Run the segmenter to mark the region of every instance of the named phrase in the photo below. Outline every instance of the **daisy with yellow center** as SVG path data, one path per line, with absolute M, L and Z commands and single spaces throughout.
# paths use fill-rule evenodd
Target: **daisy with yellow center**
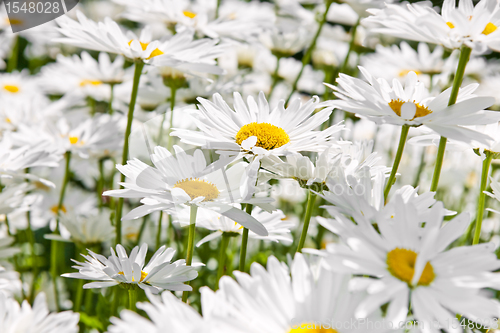
M 361 303 L 356 311 L 356 317 L 367 317 L 377 308 L 387 303 L 389 309 L 395 309 L 386 313 L 387 320 L 394 322 L 405 321 L 410 302 L 414 319 L 427 323 L 444 319 L 440 314 L 448 313 L 452 319 L 455 313 L 461 313 L 468 318 L 493 319 L 500 306 L 492 302 L 486 297 L 479 295 L 481 289 L 495 285 L 495 289 L 500 288 L 495 282 L 494 272 L 500 267 L 500 262 L 494 254 L 495 247 L 492 243 L 475 246 L 462 246 L 448 249 L 467 229 L 471 221 L 469 213 L 462 213 L 450 221 L 444 221 L 444 217 L 447 212 L 441 202 L 436 202 L 429 208 L 425 209 L 421 206 L 422 200 L 408 200 L 405 193 L 401 190 L 369 221 L 359 214 L 353 214 L 355 223 L 349 217 L 337 214 L 335 219 L 319 219 L 319 223 L 329 230 L 337 234 L 343 241 L 339 244 L 328 247 L 327 266 L 333 269 L 346 269 L 354 274 L 368 276 L 374 281 L 367 290 L 369 294 Z M 471 275 L 471 264 L 475 267 Z M 476 317 L 480 312 L 484 317 Z
M 134 290 L 139 288 L 150 291 L 155 294 L 163 290 L 192 290 L 189 286 L 183 283 L 197 278 L 197 272 L 191 267 L 186 266 L 184 260 L 179 260 L 172 262 L 175 251 L 164 246 L 160 247 L 152 257 L 147 265 L 145 265 L 145 260 L 148 248 L 146 244 L 134 247 L 128 256 L 122 245 L 118 244 L 116 248 L 116 253 L 111 247 L 111 256 L 107 258 L 89 250 L 89 255 L 82 255 L 87 261 L 83 263 L 74 261 L 77 265 L 73 267 L 79 271 L 79 273 L 70 273 L 61 275 L 65 277 L 98 281 L 89 283 L 83 286 L 84 289 L 109 287 L 120 284 L 127 289 Z
M 324 102 L 327 105 L 362 116 L 379 124 L 391 124 L 401 126 L 401 135 L 391 174 L 383 194 L 386 200 L 394 182 L 410 127 L 416 127 L 424 125 L 444 137 L 468 143 L 475 141 L 486 143 L 490 141 L 490 137 L 480 132 L 466 128 L 471 122 L 484 124 L 495 123 L 500 120 L 500 113 L 482 110 L 496 103 L 493 97 L 480 97 L 472 94 L 478 85 L 471 85 L 461 88 L 458 94 L 457 103 L 452 105 L 441 101 L 448 101 L 451 94 L 451 87 L 436 97 L 431 96 L 427 88 L 418 78 L 415 72 L 408 72 L 404 85 L 395 79 L 392 86 L 385 79 L 373 77 L 364 67 L 358 67 L 365 80 L 358 79 L 341 73 L 337 80 L 338 86 L 325 84 L 334 90 L 338 100 Z
M 498 9 L 491 0 L 482 0 L 476 3 L 471 0 L 459 0 L 457 5 L 455 0 L 444 0 L 440 11 L 432 10 L 425 5 L 416 3 L 405 6 L 388 4 L 384 9 L 372 9 L 367 11 L 374 14 L 366 19 L 365 23 L 371 27 L 371 31 L 375 33 L 379 32 L 401 38 L 411 40 L 442 45 L 449 49 L 459 49 L 466 47 L 474 50 L 478 53 L 485 53 L 488 49 L 500 51 L 500 35 L 497 31 L 500 23 L 498 16 Z
M 144 204 L 129 212 L 123 219 L 128 220 L 138 218 L 155 211 L 182 211 L 194 207 L 201 212 L 197 215 L 202 217 L 212 213 L 220 217 L 224 216 L 240 224 L 261 236 L 267 236 L 269 231 L 256 219 L 250 215 L 234 207 L 234 204 L 246 202 L 263 204 L 270 201 L 268 198 L 246 200 L 242 196 L 240 190 L 241 181 L 245 172 L 245 162 L 238 163 L 228 168 L 223 164 L 217 170 L 207 171 L 209 167 L 201 150 L 196 150 L 193 155 L 189 155 L 178 146 L 174 146 L 175 156 L 163 147 L 157 146 L 151 156 L 152 161 L 155 167 L 150 167 L 138 160 L 128 161 L 127 165 L 117 167 L 123 174 L 132 175 L 133 185 L 124 184 L 125 190 L 106 191 L 102 195 L 119 197 L 131 195 L 148 199 L 140 201 Z
M 225 102 L 219 94 L 214 95 L 211 101 L 199 97 L 199 111 L 195 116 L 195 122 L 201 132 L 181 129 L 175 129 L 171 134 L 180 137 L 183 142 L 207 148 L 215 148 L 226 152 L 230 155 L 245 155 L 249 158 L 257 160 L 264 156 L 279 156 L 290 152 L 311 151 L 322 151 L 333 144 L 332 136 L 344 127 L 338 124 L 330 127 L 323 131 L 318 130 L 322 123 L 328 119 L 332 109 L 319 106 L 319 99 L 315 96 L 304 104 L 297 100 L 291 102 L 287 109 L 282 101 L 274 108 L 270 107 L 263 92 L 260 92 L 257 98 L 249 96 L 247 102 L 243 101 L 241 94 L 234 92 L 234 110 Z

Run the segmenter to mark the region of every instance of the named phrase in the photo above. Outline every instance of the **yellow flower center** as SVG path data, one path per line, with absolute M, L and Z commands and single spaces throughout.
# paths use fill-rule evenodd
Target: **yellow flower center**
M 153 50 L 148 58 L 145 59 L 148 60 L 156 56 L 164 54 L 160 49 L 157 48 Z M 139 42 L 143 51 L 145 51 L 146 50 L 149 43 L 144 43 L 140 41 Z M 129 47 L 133 41 L 134 40 L 130 40 L 128 43 Z
M 428 107 L 422 106 L 414 101 L 412 102 L 415 104 L 416 110 L 414 117 L 409 120 L 414 120 L 415 118 L 420 117 L 426 116 L 432 113 L 432 111 L 427 108 Z M 399 99 L 395 100 L 391 100 L 388 104 L 391 108 L 397 115 L 401 117 L 401 109 L 402 105 L 406 103 L 405 101 L 402 101 Z
M 183 14 L 187 17 L 192 19 L 193 18 L 197 16 L 197 14 L 190 11 L 183 11 Z
M 484 30 L 483 29 L 482 34 L 487 35 L 491 34 L 492 33 L 497 30 L 497 26 L 494 24 L 490 22 L 486 25 L 486 26 Z
M 79 137 L 71 136 L 69 138 L 70 143 L 73 145 L 77 143 L 79 139 L 77 138 Z
M 143 281 L 146 277 L 149 274 L 141 270 L 141 275 L 140 282 L 144 282 Z M 118 274 L 123 275 L 125 274 L 123 273 L 125 272 L 121 271 L 119 272 L 118 273 Z M 132 278 L 132 282 L 135 282 L 135 280 L 133 276 Z
M 454 24 L 451 22 L 446 22 L 446 23 L 450 29 L 451 29 L 455 28 Z
M 55 205 L 50 208 L 50 210 L 55 214 L 59 213 L 58 212 L 58 205 Z M 68 212 L 67 211 L 64 205 L 62 205 L 60 210 L 64 213 Z
M 411 250 L 402 248 L 396 248 L 387 254 L 387 261 L 388 269 L 392 275 L 404 282 L 411 284 L 415 270 L 415 265 L 418 254 Z M 426 286 L 430 285 L 435 277 L 433 267 L 430 262 L 427 262 L 421 275 L 417 285 Z
M 7 17 L 5 20 L 6 24 L 15 25 L 19 25 L 23 23 L 23 21 L 19 19 L 15 19 L 15 18 L 9 20 Z
M 11 123 L 12 123 L 11 119 L 7 117 L 6 119 L 5 117 L 5 121 L 10 124 Z
M 213 184 L 204 180 L 201 180 L 197 178 L 194 179 L 190 178 L 189 179 L 185 179 L 177 182 L 174 186 L 174 188 L 180 188 L 186 192 L 190 196 L 191 200 L 192 200 L 198 197 L 204 197 L 203 202 L 208 201 L 214 200 L 218 197 L 220 193 L 216 186 Z
M 418 75 L 421 75 L 422 73 L 421 71 L 415 70 L 402 70 L 397 74 L 401 77 L 402 77 L 406 76 L 409 72 L 413 71 L 414 72 Z
M 242 126 L 236 135 L 236 141 L 240 146 L 242 142 L 250 137 L 255 136 L 257 137 L 257 141 L 256 146 L 269 150 L 273 149 L 278 148 L 290 142 L 290 139 L 287 133 L 281 128 L 271 124 L 267 123 L 258 123 L 254 122 L 249 124 Z
M 12 93 L 18 93 L 20 89 L 18 86 L 14 85 L 4 85 L 3 88 L 9 92 Z
M 290 333 L 338 333 L 337 330 L 326 325 L 320 325 L 313 323 L 303 323 L 299 325 L 296 325 L 291 329 L 287 332 Z
M 102 82 L 98 80 L 91 80 L 85 79 L 80 82 L 80 86 L 82 87 L 86 85 L 92 85 L 96 86 L 102 84 Z

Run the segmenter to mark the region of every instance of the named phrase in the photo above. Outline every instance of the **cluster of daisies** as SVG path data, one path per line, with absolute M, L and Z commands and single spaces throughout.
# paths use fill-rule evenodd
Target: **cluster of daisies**
M 412 3 L 375 0 L 108 0 L 83 2 L 53 21 L 13 34 L 11 26 L 24 24 L 0 10 L 0 332 L 32 333 L 239 332 L 245 333 L 494 332 L 500 327 L 500 99 L 500 1 L 445 0 L 439 8 L 426 1 Z

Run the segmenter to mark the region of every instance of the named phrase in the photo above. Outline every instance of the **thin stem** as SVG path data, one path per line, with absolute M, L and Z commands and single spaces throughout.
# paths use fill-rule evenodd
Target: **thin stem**
M 219 286 L 219 282 L 221 277 L 224 275 L 226 263 L 226 259 L 227 255 L 226 254 L 230 238 L 230 237 L 229 233 L 225 232 L 223 232 L 222 237 L 220 248 L 220 252 L 219 259 L 217 275 L 217 287 Z
M 122 165 L 125 165 L 127 163 L 128 155 L 129 138 L 131 131 L 132 124 L 134 111 L 135 107 L 139 84 L 140 79 L 144 65 L 143 61 L 135 63 L 135 67 L 132 92 L 129 107 L 127 121 L 127 125 L 124 138 L 124 142 L 122 154 Z M 120 245 L 122 236 L 121 229 L 121 223 L 122 213 L 124 198 L 119 198 L 118 203 L 116 209 L 116 221 L 115 219 L 116 236 L 115 243 Z M 125 181 L 125 175 L 121 173 L 120 181 L 123 182 Z
M 272 78 L 272 82 L 268 96 L 268 100 L 271 100 L 271 97 L 277 83 L 279 78 L 278 74 L 280 62 L 281 57 L 277 57 L 277 62 Z
M 191 205 L 190 212 L 190 221 L 188 239 L 187 251 L 186 260 L 186 265 L 191 267 L 194 250 L 195 229 L 196 225 L 196 218 L 198 206 L 194 205 Z M 184 290 L 183 294 L 182 299 L 183 302 L 187 302 L 188 292 Z M 189 285 L 189 282 L 186 283 Z
M 79 312 L 80 310 L 81 305 L 83 297 L 83 293 L 84 289 L 83 288 L 84 280 L 80 279 L 79 279 L 77 283 L 75 300 L 74 303 L 73 311 L 75 312 Z
M 14 45 L 7 63 L 7 72 L 11 72 L 17 69 L 18 60 L 19 54 L 19 44 L 20 44 L 19 40 L 19 36 L 18 36 L 16 37 L 15 38 Z
M 293 83 L 292 90 L 289 95 L 284 105 L 288 105 L 289 102 L 294 92 L 296 91 L 298 82 L 299 81 L 305 67 L 309 62 L 311 58 L 314 49 L 316 45 L 317 40 L 326 21 L 328 12 L 333 1 L 327 0 L 326 3 L 326 7 L 322 19 L 319 24 L 318 28 L 314 37 L 302 60 L 302 66 L 300 71 Z
M 245 228 L 243 228 L 242 239 L 240 254 L 239 271 L 244 272 L 245 270 L 246 255 L 247 249 L 248 239 L 249 229 Z M 250 204 L 246 204 L 246 213 L 250 215 L 251 215 L 252 210 L 254 206 Z
M 221 1 L 222 0 L 217 0 L 217 4 L 215 14 L 215 18 L 216 20 L 219 16 L 219 12 Z
M 487 151 L 485 151 L 486 158 L 484 159 L 482 169 L 480 191 L 478 201 L 476 219 L 476 223 L 474 236 L 472 245 L 475 245 L 479 243 L 482 222 L 483 218 L 485 203 L 485 198 L 486 196 L 484 192 L 486 189 L 489 171 L 493 156 L 493 154 Z
M 156 248 L 157 250 L 160 246 L 161 242 L 161 233 L 162 227 L 163 211 L 160 211 L 158 222 L 158 227 L 156 237 Z
M 425 161 L 426 149 L 427 148 L 423 147 L 421 154 L 419 166 L 417 172 L 413 186 L 413 187 L 417 187 L 420 181 L 421 175 L 425 167 Z
M 33 270 L 32 271 L 33 276 L 32 279 L 31 287 L 29 292 L 28 301 L 31 304 L 33 304 L 36 286 L 36 283 L 38 275 L 38 267 L 35 250 L 35 236 L 31 224 L 31 211 L 26 212 L 27 221 L 28 241 L 29 239 L 31 253 L 32 263 Z
M 114 95 L 114 89 L 115 83 L 110 83 L 110 98 L 108 104 L 108 111 L 110 115 L 113 115 L 114 112 L 112 104 L 113 103 Z
M 168 143 L 167 148 L 170 152 L 173 146 L 173 139 L 170 135 L 173 126 L 174 112 L 175 103 L 176 95 L 176 88 L 171 88 L 171 110 L 169 127 L 167 133 L 168 139 Z
M 384 201 L 386 201 L 389 193 L 393 184 L 394 184 L 396 179 L 396 175 L 402 156 L 405 144 L 408 134 L 409 130 L 409 126 L 405 124 L 406 125 L 403 125 L 401 130 L 401 134 L 397 151 L 392 169 L 389 179 L 386 185 L 386 187 L 384 191 Z
M 304 219 L 304 223 L 303 228 L 299 242 L 299 244 L 296 252 L 301 252 L 305 243 L 310 222 L 310 220 L 312 212 L 317 195 L 315 194 L 311 191 L 309 191 L 308 194 L 308 198 L 306 211 Z
M 360 22 L 359 18 L 353 27 L 352 26 L 351 33 L 351 38 L 348 51 L 345 58 L 343 63 L 339 71 L 339 73 L 345 73 L 347 69 L 349 62 L 350 54 L 351 54 L 355 44 L 356 33 Z
M 143 233 L 145 228 L 145 226 L 148 220 L 149 215 L 145 215 L 141 224 L 137 238 L 137 245 L 139 245 L 142 238 Z
M 59 243 L 53 239 L 51 242 L 51 271 L 53 283 L 55 300 L 56 308 L 58 312 L 60 308 L 59 301 L 59 295 L 57 287 L 58 265 L 58 261 Z M 54 231 L 55 234 L 59 234 L 59 220 L 60 212 L 63 207 L 65 194 L 70 174 L 70 168 L 71 152 L 67 151 L 65 154 L 66 165 L 65 166 L 65 172 L 61 189 L 57 208 L 56 219 L 56 227 Z
M 129 289 L 128 291 L 129 297 L 129 304 L 128 309 L 135 312 L 136 310 L 137 295 L 137 291 L 133 289 Z
M 459 61 L 455 75 L 451 92 L 448 104 L 450 106 L 456 103 L 460 87 L 463 80 L 465 69 L 467 64 L 469 60 L 472 49 L 465 45 L 462 45 Z M 447 139 L 445 137 L 441 137 L 438 150 L 430 191 L 435 192 L 437 189 L 445 152 Z
M 105 179 L 104 174 L 104 158 L 100 158 L 98 161 L 99 177 L 96 188 L 98 202 L 99 204 L 99 208 L 102 209 L 103 205 L 103 201 L 102 194 L 103 192 Z

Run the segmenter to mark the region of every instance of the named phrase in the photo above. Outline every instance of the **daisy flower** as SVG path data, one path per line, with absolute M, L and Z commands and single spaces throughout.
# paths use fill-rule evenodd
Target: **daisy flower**
M 222 74 L 223 70 L 215 65 L 215 58 L 223 52 L 223 46 L 217 45 L 217 40 L 204 39 L 194 40 L 192 31 L 187 30 L 173 36 L 166 41 L 152 41 L 151 31 L 147 28 L 143 29 L 139 37 L 130 31 L 124 33 L 116 22 L 107 17 L 103 22 L 97 23 L 87 18 L 81 12 L 77 11 L 78 23 L 66 16 L 59 17 L 57 21 L 60 26 L 59 31 L 66 37 L 55 40 L 56 41 L 88 49 L 120 54 L 131 60 L 140 60 L 155 66 L 167 66 L 182 72 L 204 72 L 216 74 Z
M 109 85 L 123 83 L 124 69 L 123 71 L 124 58 L 118 55 L 115 60 L 111 62 L 108 54 L 103 52 L 100 53 L 97 61 L 84 51 L 81 56 L 75 55 L 68 57 L 58 54 L 56 62 L 42 67 L 41 71 L 41 75 L 38 82 L 42 89 L 51 94 L 57 94 L 76 93 L 84 96 L 90 96 L 97 100 L 108 100 L 110 93 Z
M 145 333 L 168 332 L 186 333 L 197 332 L 205 332 L 208 328 L 209 322 L 205 320 L 195 309 L 182 301 L 169 292 L 164 292 L 159 296 L 154 296 L 147 292 L 149 302 L 137 303 L 137 308 L 145 312 L 150 319 L 145 318 L 132 311 L 124 310 L 120 312 L 120 318 L 112 317 L 110 320 L 112 325 L 108 327 L 108 333 L 131 333 L 140 331 Z
M 473 94 L 479 85 L 472 84 L 460 89 L 456 105 L 447 106 L 451 91 L 451 87 L 435 97 L 429 96 L 429 92 L 422 82 L 418 81 L 416 73 L 411 71 L 407 74 L 404 86 L 398 81 L 394 79 L 392 88 L 386 80 L 374 77 L 363 68 L 359 68 L 365 80 L 359 79 L 343 74 L 337 79 L 338 87 L 326 84 L 335 91 L 335 95 L 341 100 L 328 101 L 324 104 L 363 116 L 377 123 L 387 123 L 401 126 L 406 125 L 415 127 L 425 125 L 442 136 L 466 142 L 476 141 L 486 143 L 492 139 L 488 135 L 463 127 L 467 125 L 479 125 L 492 123 L 500 121 L 500 113 L 482 110 L 494 104 L 495 99 L 491 97 L 479 97 Z
M 424 81 L 426 86 L 429 86 L 433 77 L 438 76 L 445 70 L 445 61 L 443 58 L 444 48 L 437 45 L 431 53 L 428 44 L 424 43 L 419 43 L 416 51 L 409 44 L 401 41 L 400 45 L 384 46 L 380 44 L 376 45 L 376 52 L 367 55 L 361 58 L 361 65 L 376 76 L 388 80 L 394 78 L 398 78 L 404 80 L 407 74 L 411 71 L 415 72 L 420 80 Z M 448 81 L 448 76 L 445 80 Z
M 91 246 L 94 244 L 100 244 L 109 241 L 113 238 L 115 230 L 110 221 L 110 211 L 102 211 L 98 213 L 85 215 L 76 213 L 72 211 L 66 213 L 60 214 L 60 223 L 64 228 L 60 231 L 65 240 L 68 239 L 76 243 L 84 244 Z
M 285 264 L 280 262 L 274 257 L 269 257 L 267 261 L 267 269 L 256 263 L 251 264 L 250 275 L 239 271 L 234 272 L 237 282 L 229 277 L 223 277 L 220 282 L 220 289 L 214 293 L 205 287 L 202 291 L 202 298 L 204 303 L 211 306 L 203 307 L 203 313 L 205 318 L 222 327 L 218 332 L 244 332 L 279 333 L 324 332 L 333 333 L 339 331 L 352 333 L 357 332 L 365 332 L 368 327 L 357 321 L 353 311 L 364 297 L 364 293 L 350 291 L 349 275 L 335 273 L 326 269 L 323 262 L 309 263 L 299 252 L 290 264 L 290 268 Z M 375 329 L 368 330 L 374 332 L 386 332 L 388 326 L 384 324 L 380 311 L 369 318 L 372 322 L 379 322 Z M 344 323 L 355 323 L 350 325 Z
M 500 303 L 487 297 L 480 292 L 482 288 L 500 288 L 498 274 L 492 273 L 500 268 L 500 263 L 495 254 L 495 247 L 492 243 L 452 248 L 447 251 L 448 246 L 465 232 L 470 222 L 470 216 L 464 212 L 442 226 L 445 211 L 441 202 L 434 205 L 426 216 L 424 227 L 417 206 L 404 200 L 401 194 L 395 197 L 395 208 L 392 216 L 378 216 L 376 229 L 360 217 L 355 218 L 356 225 L 349 219 L 341 216 L 322 224 L 330 230 L 339 232 L 344 244 L 329 245 L 327 259 L 331 268 L 374 277 L 373 282 L 367 289 L 369 294 L 359 305 L 356 310 L 356 317 L 365 317 L 387 302 L 387 319 L 396 323 L 405 319 L 410 301 L 414 318 L 430 327 L 432 332 L 438 332 L 439 328 L 431 323 L 438 323 L 446 331 L 459 331 L 448 324 L 454 320 L 457 313 L 471 320 L 485 325 L 492 324 L 500 311 Z
M 58 313 L 49 313 L 47 306 L 46 297 L 44 293 L 40 293 L 36 298 L 32 306 L 25 300 L 20 306 L 15 299 L 9 298 L 0 293 L 0 331 L 5 332 L 28 333 L 36 332 L 39 333 L 77 333 L 79 330 L 78 324 L 79 320 L 79 314 L 71 311 L 66 311 Z
M 391 35 L 400 38 L 438 44 L 450 49 L 457 49 L 465 45 L 480 53 L 486 52 L 489 48 L 500 51 L 500 31 L 496 31 L 500 23 L 500 12 L 495 0 L 481 0 L 474 6 L 472 0 L 459 0 L 457 8 L 454 0 L 444 0 L 440 15 L 426 2 L 420 2 L 412 4 L 387 4 L 385 8 L 368 10 L 373 16 L 367 18 L 362 21 L 363 25 L 370 27 L 372 32 Z
M 196 278 L 198 274 L 193 267 L 185 265 L 185 260 L 178 260 L 172 263 L 171 261 L 175 253 L 174 249 L 164 246 L 160 247 L 152 257 L 147 265 L 144 267 L 148 247 L 145 242 L 141 247 L 137 246 L 133 248 L 129 257 L 121 244 L 116 245 L 116 252 L 111 248 L 111 256 L 107 258 L 89 250 L 89 255 L 82 255 L 87 261 L 83 263 L 73 260 L 77 265 L 72 267 L 80 271 L 77 273 L 69 273 L 61 275 L 65 277 L 92 280 L 96 280 L 99 282 L 93 282 L 83 285 L 84 289 L 108 287 L 118 285 L 128 288 L 133 288 L 138 287 L 145 290 L 148 290 L 156 294 L 163 290 L 189 291 L 193 289 L 183 282 L 190 281 Z
M 245 163 L 241 162 L 225 170 L 224 160 L 220 160 L 207 167 L 207 163 L 201 150 L 196 150 L 192 156 L 188 154 L 178 146 L 174 146 L 175 156 L 163 147 L 157 146 L 150 157 L 155 167 L 151 167 L 137 159 L 128 161 L 127 165 L 117 165 L 118 170 L 132 181 L 120 184 L 126 189 L 107 191 L 102 195 L 117 197 L 141 198 L 142 206 L 134 209 L 124 216 L 123 220 L 135 219 L 156 211 L 174 210 L 177 204 L 183 207 L 196 205 L 200 208 L 210 209 L 235 221 L 263 237 L 268 234 L 264 226 L 253 217 L 241 210 L 232 206 L 238 203 L 255 203 L 271 209 L 267 204 L 271 199 L 266 198 L 245 200 L 240 191 L 241 183 L 246 181 L 245 170 Z
M 313 115 L 314 111 L 319 108 L 319 98 L 315 96 L 303 105 L 298 98 L 291 102 L 286 110 L 282 99 L 274 109 L 270 107 L 263 92 L 259 93 L 257 100 L 249 95 L 246 105 L 239 93 L 234 92 L 234 110 L 230 108 L 219 94 L 213 94 L 213 102 L 199 97 L 199 111 L 194 115 L 194 121 L 201 132 L 182 129 L 175 129 L 171 135 L 180 137 L 182 142 L 211 149 L 217 149 L 219 153 L 230 155 L 238 155 L 250 157 L 254 155 L 266 156 L 273 155 L 285 155 L 292 152 L 309 151 L 322 151 L 331 146 L 334 141 L 334 135 L 342 130 L 344 126 L 337 124 L 323 131 L 314 131 L 329 118 L 333 108 L 326 108 Z

